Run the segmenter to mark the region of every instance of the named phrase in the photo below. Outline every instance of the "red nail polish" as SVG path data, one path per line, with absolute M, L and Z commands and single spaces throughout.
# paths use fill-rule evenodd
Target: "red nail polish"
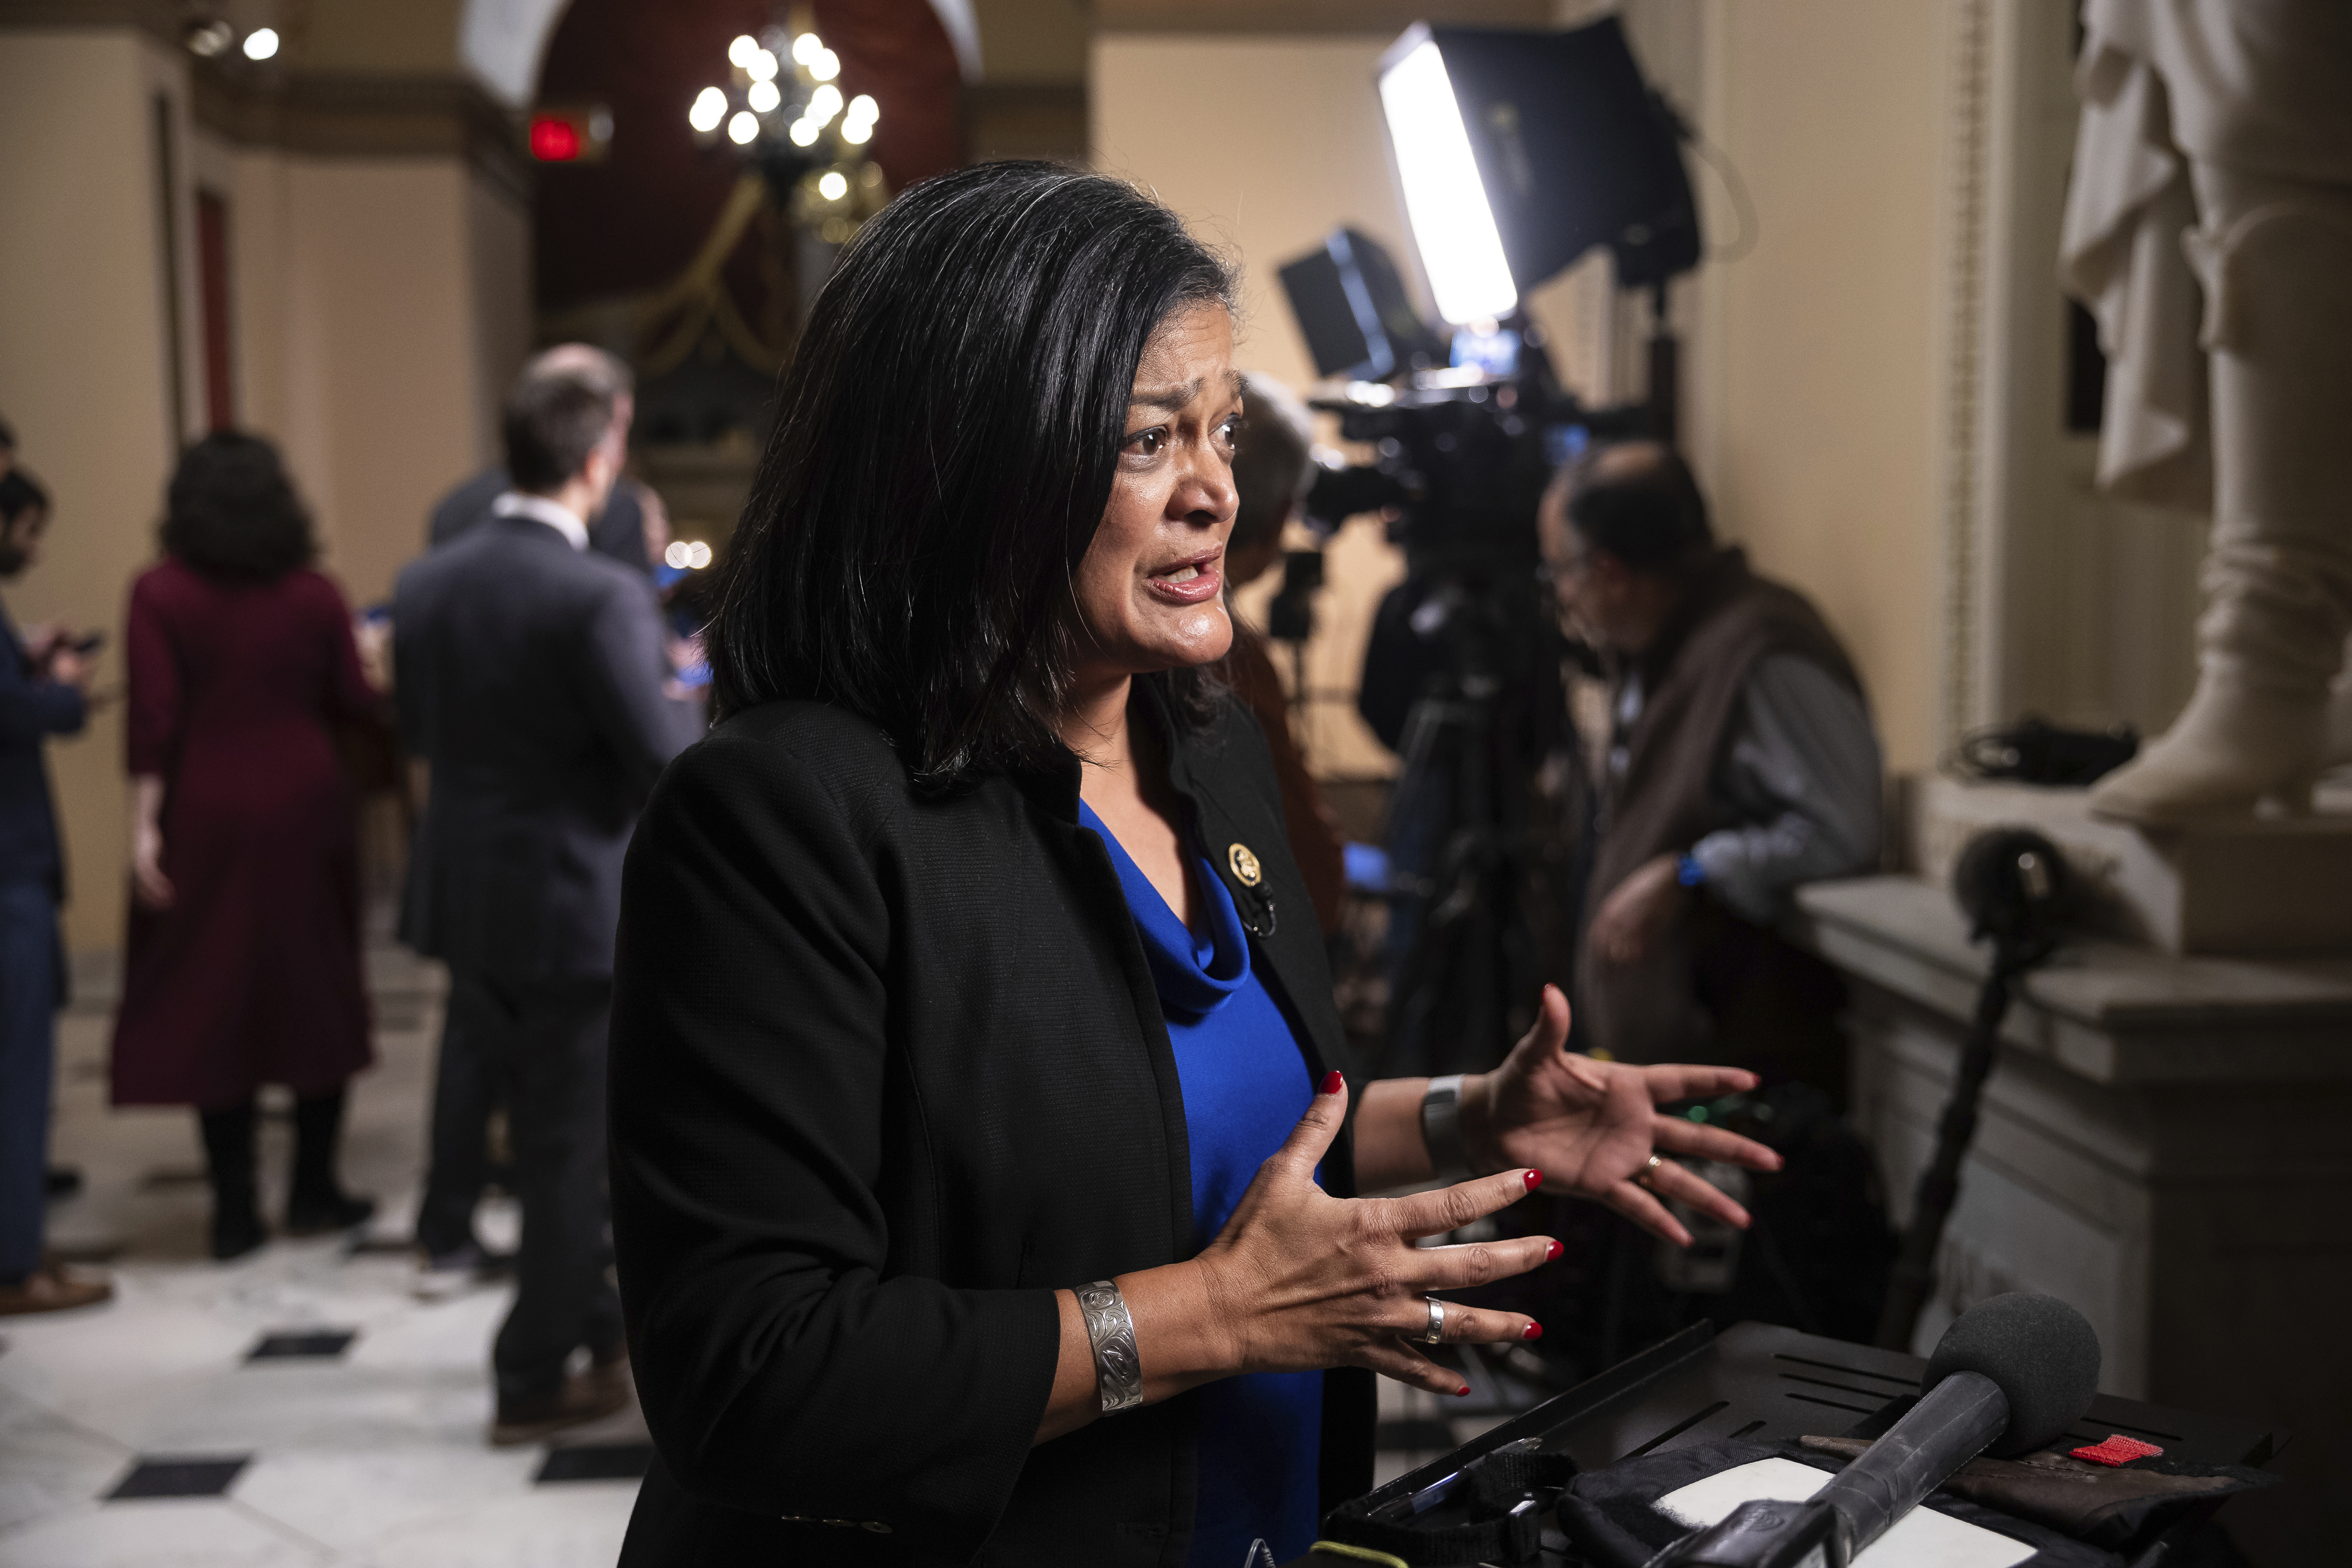
M 1556 1239 L 1548 1241 L 1546 1262 L 1555 1260 L 1562 1255 L 1563 1249 L 1562 1244 Z
M 1456 1397 L 1467 1397 L 1473 1390 L 1466 1384 L 1456 1391 Z
M 1523 1179 L 1528 1191 L 1533 1192 L 1541 1186 L 1543 1176 L 1540 1170 L 1531 1170 L 1527 1171 Z
M 1319 1084 L 1318 1094 L 1328 1095 L 1339 1093 L 1344 1085 L 1343 1074 L 1335 1069 L 1327 1072 Z
M 1540 1323 L 1530 1322 L 1522 1332 L 1522 1340 L 1532 1341 L 1540 1339 L 1544 1332 Z

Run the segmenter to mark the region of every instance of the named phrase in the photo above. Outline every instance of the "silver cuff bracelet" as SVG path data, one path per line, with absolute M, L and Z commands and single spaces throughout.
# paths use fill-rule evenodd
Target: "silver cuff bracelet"
M 1143 1389 L 1139 1354 L 1131 1318 L 1118 1288 L 1111 1281 L 1102 1280 L 1075 1291 L 1091 1345 L 1097 1376 L 1100 1412 L 1106 1416 L 1143 1403 Z
M 1420 1117 L 1424 1144 L 1436 1176 L 1443 1179 L 1461 1179 L 1472 1174 L 1460 1124 L 1461 1092 L 1465 1075 L 1455 1074 L 1431 1079 L 1421 1103 Z

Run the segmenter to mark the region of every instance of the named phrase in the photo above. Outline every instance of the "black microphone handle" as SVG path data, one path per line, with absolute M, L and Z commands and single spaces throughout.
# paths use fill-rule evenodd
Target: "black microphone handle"
M 1850 1552 L 1856 1556 L 1941 1483 L 2000 1437 L 2011 1419 L 2008 1400 L 1992 1379 L 1976 1372 L 1956 1371 L 1944 1377 L 1891 1427 L 1818 1492 L 1813 1500 L 1832 1506 L 1850 1524 Z

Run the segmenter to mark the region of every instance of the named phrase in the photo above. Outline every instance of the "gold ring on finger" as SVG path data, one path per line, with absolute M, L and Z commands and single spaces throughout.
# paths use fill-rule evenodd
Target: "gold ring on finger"
M 1665 1163 L 1659 1155 L 1652 1153 L 1642 1171 L 1637 1172 L 1633 1178 L 1635 1183 L 1646 1188 L 1652 1187 L 1656 1175 Z
M 1432 1344 L 1442 1343 L 1446 1313 L 1444 1303 L 1433 1297 L 1425 1298 L 1428 1314 L 1426 1331 L 1421 1337 L 1423 1342 Z

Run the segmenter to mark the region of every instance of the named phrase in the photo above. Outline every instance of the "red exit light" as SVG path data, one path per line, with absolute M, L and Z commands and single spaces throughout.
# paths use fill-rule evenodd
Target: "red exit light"
M 533 117 L 529 127 L 529 145 L 531 155 L 541 162 L 573 162 L 580 158 L 583 140 L 579 127 L 569 119 L 543 114 Z
M 604 104 L 555 103 L 536 105 L 529 114 L 525 129 L 525 144 L 530 157 L 541 162 L 601 163 L 609 153 L 613 131 L 613 115 Z

